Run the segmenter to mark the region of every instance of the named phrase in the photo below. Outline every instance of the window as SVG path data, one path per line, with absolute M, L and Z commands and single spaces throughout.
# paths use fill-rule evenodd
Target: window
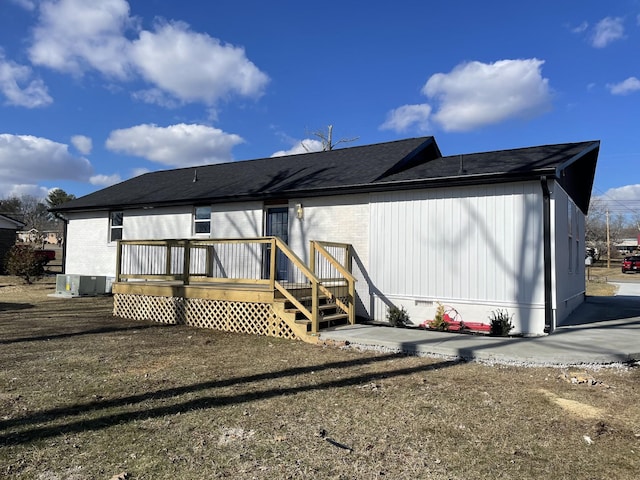
M 579 273 L 580 263 L 580 248 L 579 221 L 575 206 L 571 200 L 568 200 L 567 219 L 568 241 L 568 250 L 567 254 L 568 262 L 568 269 L 569 273 Z
M 196 207 L 194 215 L 194 234 L 210 234 L 211 230 L 211 207 Z
M 115 211 L 110 213 L 110 241 L 114 242 L 123 238 L 123 211 Z

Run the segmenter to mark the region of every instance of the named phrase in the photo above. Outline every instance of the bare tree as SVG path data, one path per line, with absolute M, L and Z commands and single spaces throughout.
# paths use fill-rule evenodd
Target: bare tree
M 585 224 L 585 238 L 587 245 L 598 249 L 599 253 L 604 254 L 608 251 L 615 251 L 611 247 L 618 242 L 624 237 L 627 226 L 627 220 L 624 216 L 619 214 L 615 215 L 610 214 L 606 203 L 602 198 L 594 197 L 590 201 L 589 212 Z M 608 236 L 609 244 L 606 241 Z M 607 227 L 609 231 L 607 236 Z
M 338 145 L 342 143 L 350 143 L 354 141 L 358 140 L 359 137 L 347 138 L 343 138 L 334 143 L 332 133 L 333 129 L 333 125 L 328 125 L 326 132 L 322 130 L 317 130 L 311 134 L 318 138 L 319 138 L 322 146 L 322 151 L 329 151 L 334 149 Z M 302 141 L 302 145 L 308 153 L 312 149 L 308 148 Z

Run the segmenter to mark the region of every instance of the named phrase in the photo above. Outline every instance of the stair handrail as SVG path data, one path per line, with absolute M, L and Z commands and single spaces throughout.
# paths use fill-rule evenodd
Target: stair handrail
M 274 285 L 276 289 L 282 293 L 284 297 L 288 300 L 306 317 L 311 321 L 311 334 L 318 334 L 319 330 L 319 291 L 328 296 L 333 296 L 329 289 L 323 286 L 320 280 L 288 246 L 278 237 L 272 237 L 273 250 L 277 250 L 283 253 L 300 271 L 305 276 L 311 287 L 312 298 L 311 311 L 307 308 L 278 281 L 274 279 Z M 272 262 L 271 268 L 275 271 L 275 264 Z
M 345 248 L 345 263 L 350 266 L 351 250 L 352 246 L 348 244 L 310 240 L 310 260 L 312 273 L 316 275 L 315 253 L 318 252 L 342 275 L 347 282 L 348 288 L 348 299 L 346 304 L 339 298 L 331 294 L 332 298 L 341 309 L 347 312 L 348 316 L 348 320 L 351 325 L 355 324 L 355 283 L 357 280 L 349 270 L 344 266 L 329 252 L 325 248 L 325 246 L 332 246 Z M 321 286 L 322 284 L 322 279 L 319 279 Z

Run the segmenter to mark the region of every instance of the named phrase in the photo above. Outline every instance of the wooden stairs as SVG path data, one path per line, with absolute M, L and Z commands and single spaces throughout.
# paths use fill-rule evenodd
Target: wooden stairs
M 317 337 L 312 331 L 312 321 L 308 318 L 286 298 L 275 298 L 274 309 L 287 323 L 302 340 L 314 342 Z M 348 314 L 341 309 L 337 304 L 334 297 L 321 294 L 318 296 L 319 304 L 319 329 L 348 324 Z M 310 309 L 312 296 L 296 296 L 296 299 L 306 306 L 308 304 Z

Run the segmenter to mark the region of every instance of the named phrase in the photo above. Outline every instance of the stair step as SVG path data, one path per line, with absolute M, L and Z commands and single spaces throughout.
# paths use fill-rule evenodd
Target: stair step
M 310 295 L 309 296 L 305 296 L 297 297 L 296 298 L 299 302 L 310 301 L 314 298 Z M 329 297 L 328 296 L 323 294 L 319 294 L 318 297 L 319 300 L 325 300 Z
M 333 309 L 337 309 L 339 307 L 335 304 L 324 304 L 318 306 L 319 311 L 321 311 Z M 299 313 L 300 311 L 299 309 L 295 308 L 289 308 L 284 310 L 285 312 L 290 313 Z
M 344 313 L 335 313 L 337 314 L 327 315 L 325 316 L 320 319 L 321 322 L 324 322 L 337 320 L 346 319 L 348 318 L 348 314 Z

